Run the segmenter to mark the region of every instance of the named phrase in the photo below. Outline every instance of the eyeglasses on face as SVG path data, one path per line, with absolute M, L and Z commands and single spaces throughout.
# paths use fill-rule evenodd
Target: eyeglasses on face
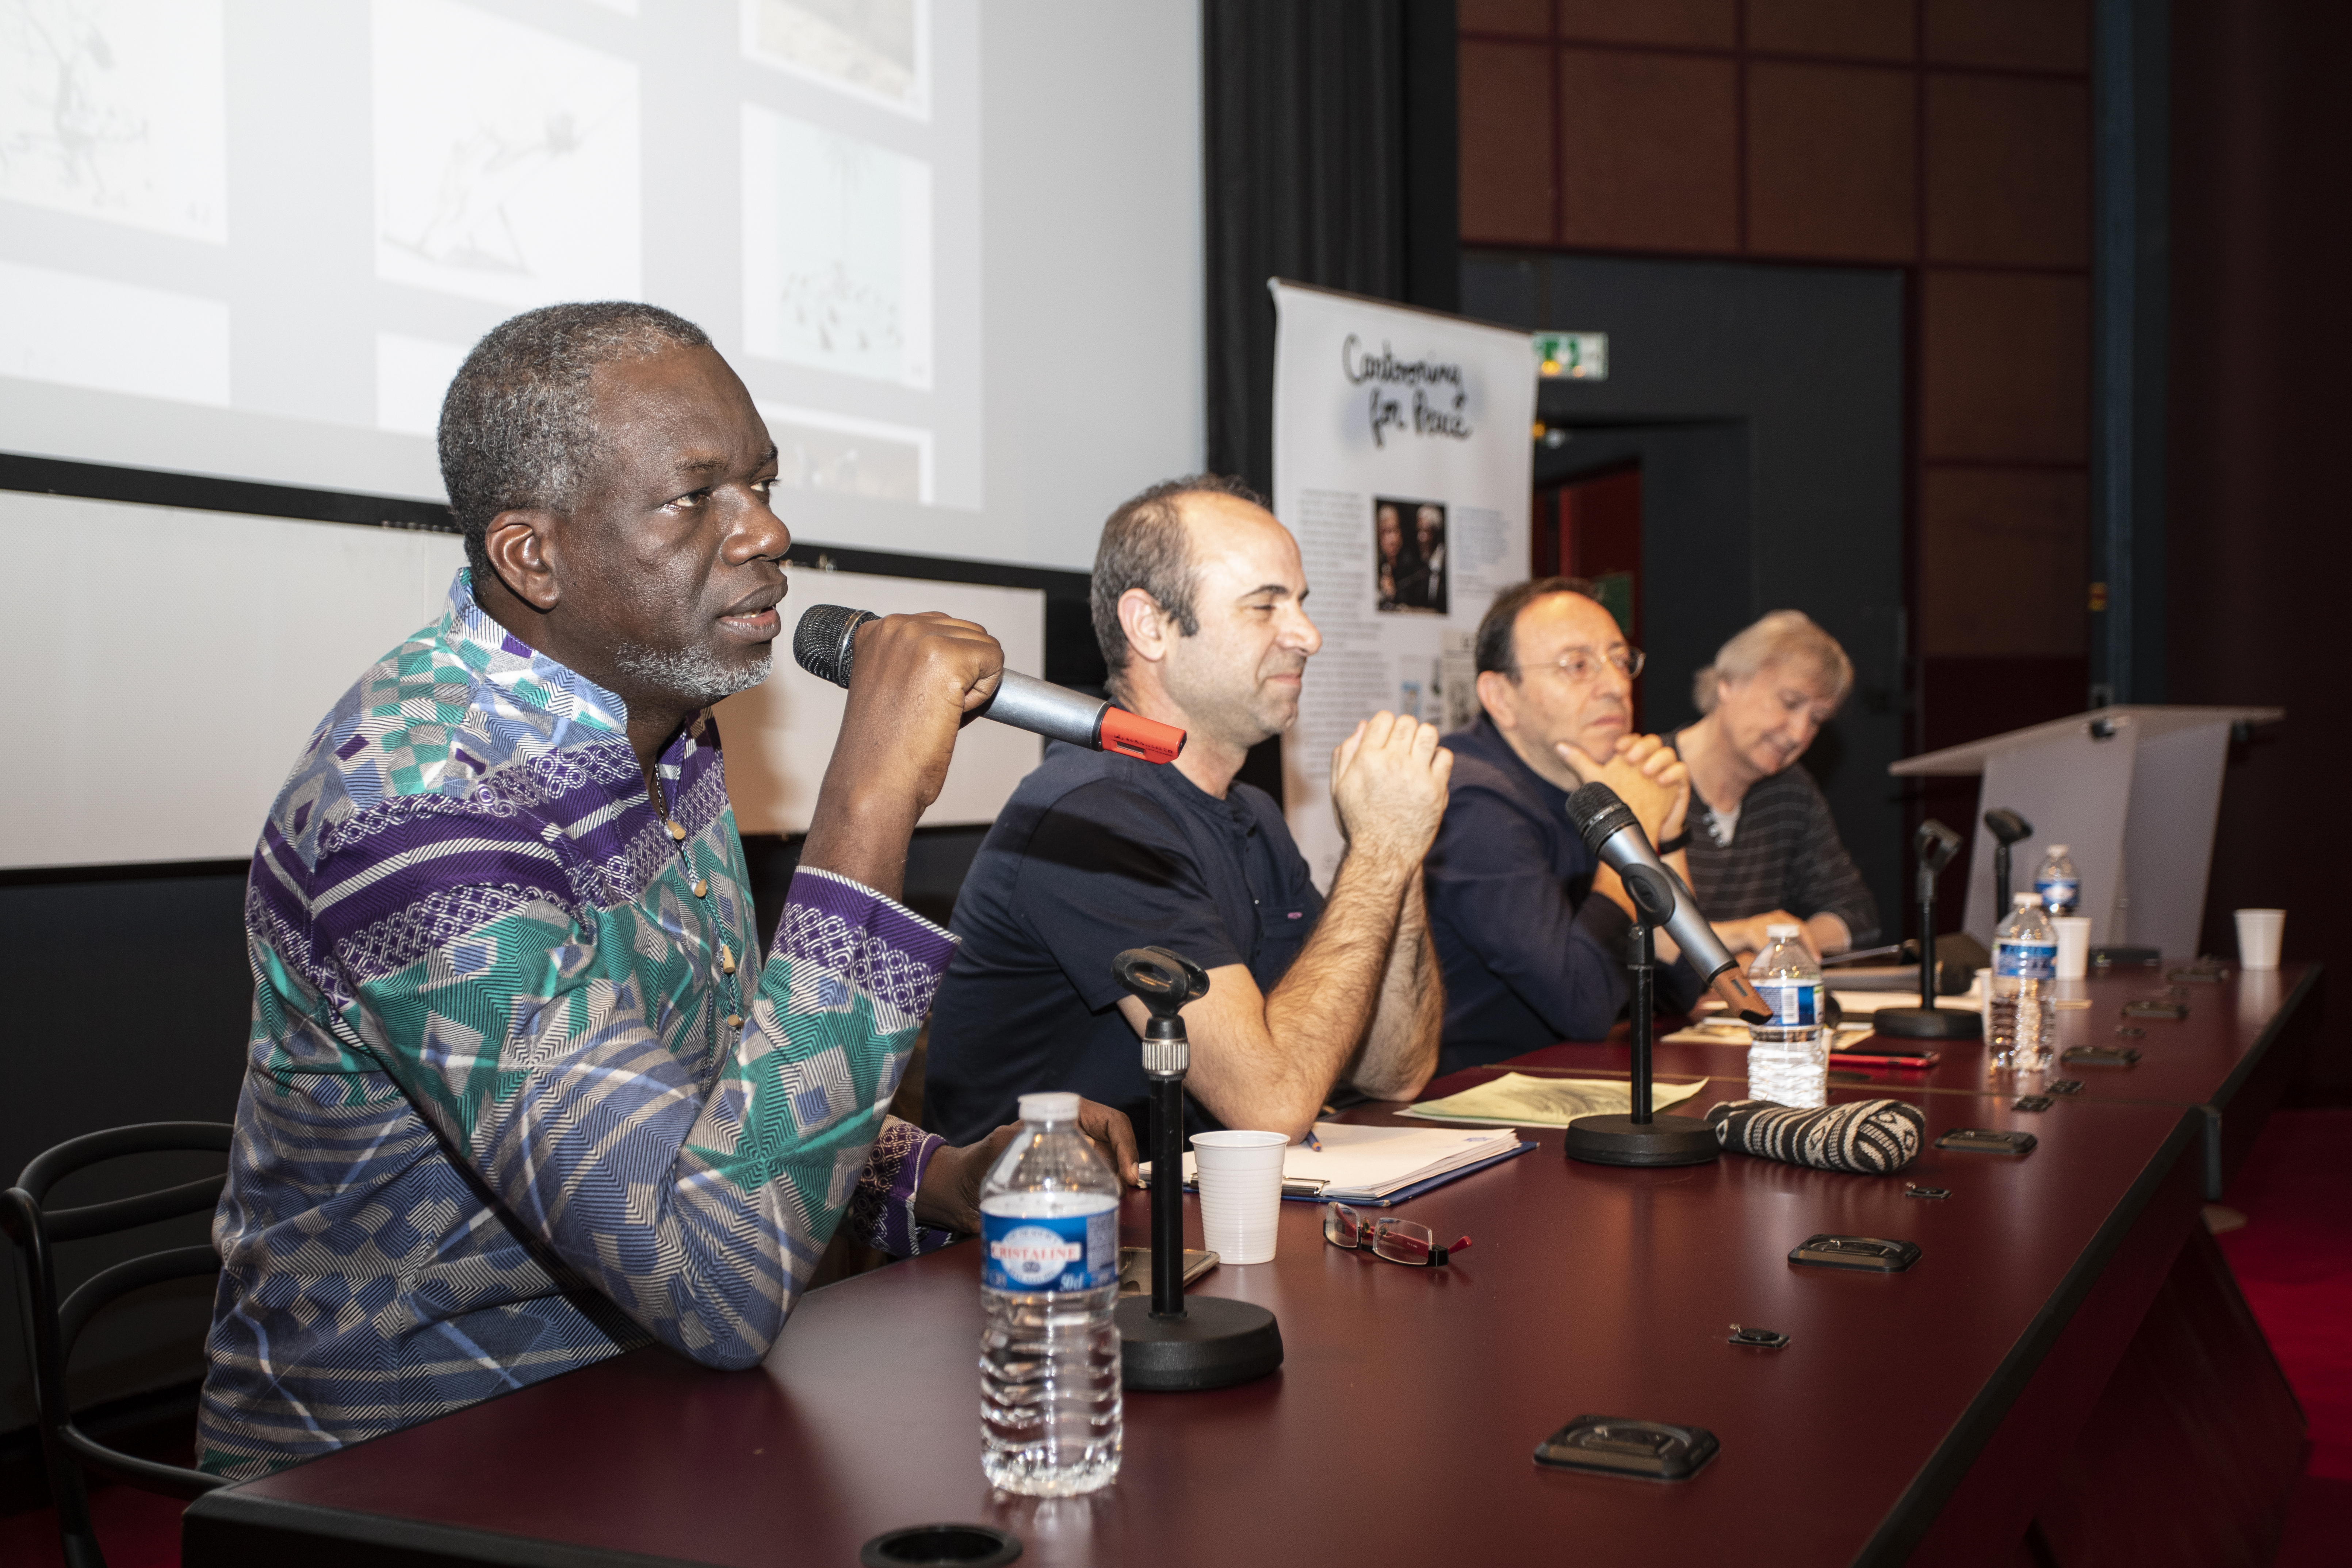
M 1472 1239 L 1465 1236 L 1449 1247 L 1437 1245 L 1433 1233 L 1425 1226 L 1413 1222 L 1388 1218 L 1370 1219 L 1349 1205 L 1335 1202 L 1326 1205 L 1322 1229 L 1328 1244 L 1349 1249 L 1371 1251 L 1376 1258 L 1411 1267 L 1434 1268 L 1446 1265 L 1451 1254 L 1471 1247 Z
M 1574 684 L 1586 684 L 1598 675 L 1604 663 L 1629 680 L 1640 675 L 1645 663 L 1645 654 L 1631 646 L 1601 655 L 1586 648 L 1570 649 L 1551 664 L 1566 679 Z

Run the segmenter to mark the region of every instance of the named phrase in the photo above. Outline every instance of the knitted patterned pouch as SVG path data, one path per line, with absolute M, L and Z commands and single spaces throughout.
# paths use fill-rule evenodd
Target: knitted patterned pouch
M 1918 1108 L 1902 1100 L 1880 1099 L 1803 1110 L 1755 1100 L 1715 1105 L 1706 1115 L 1725 1149 L 1769 1159 L 1848 1173 L 1885 1174 L 1901 1170 L 1915 1159 L 1923 1142 L 1924 1115 Z

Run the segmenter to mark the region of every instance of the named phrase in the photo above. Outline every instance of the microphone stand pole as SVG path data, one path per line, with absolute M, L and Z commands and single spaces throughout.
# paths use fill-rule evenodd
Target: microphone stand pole
M 1655 886 L 1656 874 L 1638 866 L 1620 873 L 1638 910 L 1627 940 L 1627 965 L 1632 983 L 1630 1115 L 1585 1116 L 1570 1122 L 1563 1138 L 1567 1156 L 1582 1162 L 1625 1166 L 1680 1166 L 1708 1163 L 1719 1157 L 1720 1146 L 1713 1127 L 1696 1118 L 1653 1114 L 1653 1065 L 1655 979 L 1654 926 L 1673 916 L 1675 894 L 1671 888 Z
M 1872 1016 L 1874 1034 L 1899 1038 L 1948 1040 L 1980 1038 L 1983 1022 L 1980 1015 L 1959 1008 L 1943 1009 L 1936 1006 L 1937 967 L 1936 957 L 1936 884 L 1938 874 L 1949 858 L 1950 846 L 1938 853 L 1934 836 L 1938 833 L 1957 846 L 1957 837 L 1931 819 L 1919 832 L 1916 889 L 1920 910 L 1920 1006 L 1913 1008 L 1882 1008 Z
M 1149 1196 L 1151 1242 L 1151 1316 L 1161 1321 L 1184 1319 L 1181 1184 L 1181 1130 L 1183 1120 L 1183 1070 L 1171 1072 L 1150 1074 L 1151 1110 L 1151 1157 L 1155 1171 Z M 1177 1179 L 1164 1179 L 1162 1173 L 1174 1173 Z

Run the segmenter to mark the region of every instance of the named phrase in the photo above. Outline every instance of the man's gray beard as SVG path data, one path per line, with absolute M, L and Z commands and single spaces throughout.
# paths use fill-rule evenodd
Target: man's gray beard
M 762 683 L 772 671 L 772 654 L 763 654 L 755 664 L 739 668 L 727 666 L 707 648 L 657 649 L 625 643 L 618 646 L 614 659 L 622 671 L 639 681 L 656 688 L 695 706 L 707 706 L 723 698 Z

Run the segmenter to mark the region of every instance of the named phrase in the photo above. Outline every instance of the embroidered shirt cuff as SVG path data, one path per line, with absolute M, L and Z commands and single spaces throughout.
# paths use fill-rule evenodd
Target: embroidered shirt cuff
M 857 1237 L 896 1258 L 912 1257 L 938 1249 L 954 1239 L 954 1233 L 917 1224 L 914 1203 L 923 1174 L 946 1140 L 897 1119 L 886 1117 L 851 1202 L 847 1222 Z
M 857 992 L 881 1005 L 898 1009 L 909 1027 L 925 1016 L 959 941 L 954 935 L 898 902 L 854 880 L 827 871 L 803 868 L 794 873 L 773 950 L 799 968 L 805 965 L 837 975 Z

